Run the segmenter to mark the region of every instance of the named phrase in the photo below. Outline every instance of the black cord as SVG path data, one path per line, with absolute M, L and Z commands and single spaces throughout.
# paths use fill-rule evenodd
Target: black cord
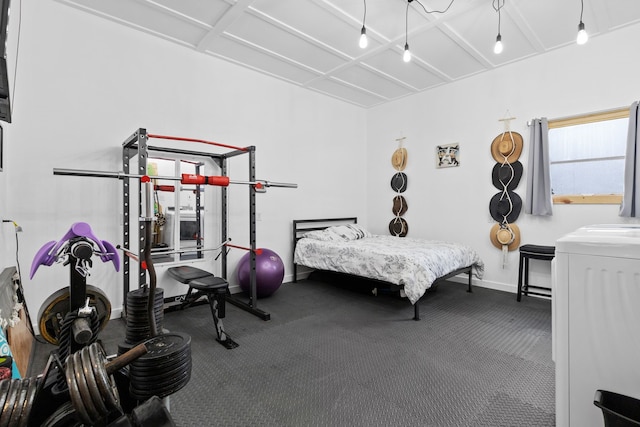
M 582 24 L 583 16 L 584 4 L 584 0 L 581 0 L 581 6 L 580 21 Z
M 362 23 L 363 24 L 363 28 L 365 27 L 366 15 L 367 11 L 366 0 L 363 0 L 364 4 L 364 11 Z
M 451 0 L 451 1 L 447 7 L 443 10 L 435 10 L 431 11 L 427 10 L 425 6 L 418 0 L 415 0 L 415 1 L 423 8 L 424 12 L 428 14 L 435 13 L 442 13 L 440 14 L 447 12 L 455 0 Z M 408 2 L 409 3 L 414 0 Z
M 409 5 L 411 1 L 408 1 L 407 4 L 405 22 L 405 48 L 407 47 L 408 43 L 408 15 Z
M 500 35 L 501 31 L 501 10 L 504 6 L 505 2 L 505 0 L 493 0 L 493 1 L 492 5 L 495 11 L 498 12 L 498 18 L 499 16 L 498 25 L 498 35 Z

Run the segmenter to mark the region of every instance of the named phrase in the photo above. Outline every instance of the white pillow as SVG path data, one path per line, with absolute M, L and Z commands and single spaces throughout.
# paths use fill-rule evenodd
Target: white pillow
M 315 240 L 324 241 L 329 241 L 336 240 L 336 236 L 328 233 L 327 234 L 326 230 L 315 230 L 306 233 L 302 235 L 303 238 L 307 238 Z
M 371 237 L 371 233 L 356 224 L 350 224 L 346 225 L 334 226 L 325 230 L 329 233 L 339 237 L 347 241 L 360 239 L 366 237 Z

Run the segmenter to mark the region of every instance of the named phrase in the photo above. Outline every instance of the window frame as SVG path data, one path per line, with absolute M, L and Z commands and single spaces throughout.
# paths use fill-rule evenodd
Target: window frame
M 563 118 L 548 120 L 548 130 L 557 128 L 573 126 L 591 123 L 625 118 L 629 117 L 629 108 L 617 108 L 617 109 L 596 113 L 591 113 Z M 623 195 L 619 194 L 565 195 L 552 195 L 553 204 L 559 204 L 563 205 L 570 204 L 621 204 Z

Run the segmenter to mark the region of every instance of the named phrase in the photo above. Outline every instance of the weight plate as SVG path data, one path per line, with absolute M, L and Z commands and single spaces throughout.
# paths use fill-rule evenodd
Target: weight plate
M 22 415 L 19 421 L 18 427 L 27 427 L 29 424 L 29 420 L 30 416 L 38 389 L 40 382 L 40 378 L 32 378 L 32 380 L 30 381 L 26 396 L 22 410 Z
M 16 399 L 9 422 L 8 426 L 16 426 L 19 421 L 23 415 L 23 411 L 27 397 L 27 394 L 31 380 L 28 378 L 26 378 L 21 381 L 21 386 Z
M 86 347 L 80 352 L 80 356 L 83 374 L 85 378 L 91 398 L 99 413 L 103 415 L 108 414 L 109 411 L 104 402 L 97 384 L 90 359 L 89 352 Z
M 3 410 L 6 399 L 7 398 L 9 389 L 12 383 L 12 379 L 6 379 L 1 381 L 0 382 L 0 410 Z
M 5 427 L 9 426 L 9 422 L 15 403 L 17 397 L 21 387 L 21 381 L 18 379 L 13 379 L 8 390 L 6 399 L 4 403 L 0 417 L 0 427 Z
M 152 377 L 161 375 L 165 375 L 181 368 L 184 369 L 187 365 L 191 364 L 191 359 L 190 354 L 184 354 L 184 355 L 169 359 L 160 364 L 141 364 L 133 363 L 129 366 L 131 375 L 133 375 L 141 378 Z
M 106 357 L 103 349 L 96 342 L 88 347 L 90 356 L 91 364 L 101 395 L 104 399 L 107 407 L 120 410 L 119 397 L 113 376 L 108 376 L 108 375 L 104 366 L 105 365 Z
M 131 382 L 135 382 L 137 384 L 143 384 L 147 385 L 151 383 L 159 383 L 171 378 L 176 377 L 186 372 L 190 372 L 192 365 L 191 360 L 187 358 L 187 360 L 174 367 L 163 370 L 140 372 L 136 370 L 130 370 L 130 376 Z
M 58 341 L 60 330 L 60 326 L 59 322 L 63 319 L 69 311 L 70 299 L 69 287 L 58 290 L 43 302 L 38 315 L 38 325 L 41 336 L 48 342 L 54 345 L 58 345 Z M 105 327 L 109 320 L 111 312 L 111 305 L 106 295 L 103 291 L 96 287 L 91 285 L 86 285 L 86 295 L 90 300 L 90 305 L 96 308 L 101 331 Z
M 189 335 L 178 333 L 170 333 L 166 334 L 162 334 L 152 338 L 145 342 L 148 352 L 148 353 L 140 358 L 147 360 L 161 359 L 162 358 L 169 354 L 176 354 L 190 346 L 191 338 Z
M 99 412 L 93 401 L 89 388 L 87 379 L 85 377 L 81 357 L 81 351 L 80 351 L 73 354 L 73 369 L 78 387 L 85 409 L 89 415 L 90 418 L 94 423 L 101 418 L 107 412 Z
M 187 369 L 164 376 L 159 376 L 155 378 L 146 378 L 142 379 L 130 378 L 131 388 L 137 390 L 150 390 L 153 395 L 157 391 L 158 391 L 189 379 L 191 375 L 190 365 Z
M 134 388 L 132 382 L 130 386 L 130 394 L 135 398 L 139 400 L 143 400 L 155 395 L 156 395 L 162 398 L 166 397 L 182 389 L 190 380 L 190 373 L 183 375 L 175 381 L 161 385 L 163 386 L 146 387 L 139 389 Z
M 52 414 L 46 419 L 42 426 L 43 427 L 80 427 L 84 425 L 78 420 L 76 412 L 71 402 L 66 402 L 61 406 Z
M 168 349 L 161 353 L 150 353 L 151 349 L 147 354 L 143 355 L 133 362 L 131 363 L 137 366 L 143 367 L 150 366 L 157 366 L 169 363 L 172 363 L 173 359 L 176 358 L 182 359 L 190 355 L 191 351 L 189 346 L 181 348 Z M 148 339 L 143 342 L 146 343 L 150 340 Z
M 80 420 L 86 424 L 91 425 L 93 422 L 86 410 L 80 393 L 74 372 L 71 356 L 69 356 L 66 363 L 65 372 L 66 379 L 72 404 Z

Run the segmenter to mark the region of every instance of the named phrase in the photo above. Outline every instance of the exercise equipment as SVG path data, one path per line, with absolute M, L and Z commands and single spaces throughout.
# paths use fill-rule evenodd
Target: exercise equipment
M 284 276 L 284 265 L 282 260 L 277 253 L 269 249 L 262 248 L 256 258 L 256 282 L 257 297 L 261 298 L 269 296 L 279 289 L 282 283 Z M 240 260 L 237 269 L 237 274 L 240 287 L 245 292 L 249 290 L 250 286 L 250 253 L 246 253 Z
M 161 398 L 171 395 L 184 387 L 190 379 L 192 363 L 191 356 L 191 339 L 189 335 L 178 333 L 169 333 L 159 335 L 145 342 L 147 353 L 138 358 L 130 364 L 129 370 L 130 380 L 130 395 L 138 400 L 145 400 L 155 395 Z
M 70 290 L 67 288 L 61 288 L 48 297 L 42 305 L 38 314 L 38 322 L 40 334 L 48 343 L 55 345 L 59 345 L 59 339 L 63 324 L 67 315 L 70 311 Z M 97 332 L 101 331 L 107 324 L 110 318 L 111 310 L 111 305 L 105 293 L 100 289 L 94 286 L 87 284 L 85 293 L 90 305 L 95 308 L 98 325 Z
M 88 288 L 86 281 L 92 266 L 92 256 L 97 254 L 103 262 L 112 262 L 117 272 L 119 270 L 120 260 L 115 248 L 111 243 L 96 237 L 89 224 L 82 222 L 75 222 L 59 241 L 51 241 L 42 246 L 36 254 L 31 264 L 30 279 L 34 276 L 41 265 L 50 266 L 59 261 L 70 267 L 70 286 L 51 295 L 40 310 L 39 321 L 41 333 L 46 340 L 59 346 L 58 351 L 61 359 L 65 360 L 69 354 L 95 341 L 99 330 L 104 327 L 110 316 L 110 305 L 105 295 L 95 288 Z
M 110 172 L 54 168 L 54 175 L 64 175 L 115 178 L 122 180 L 123 226 L 123 247 L 129 251 L 132 235 L 136 232 L 140 237 L 136 243 L 138 247 L 138 259 L 143 260 L 145 256 L 144 246 L 148 234 L 146 228 L 152 227 L 152 221 L 145 221 L 132 228 L 131 218 L 149 217 L 153 215 L 143 215 L 143 208 L 148 212 L 148 206 L 143 206 L 143 199 L 151 200 L 142 193 L 150 194 L 153 190 L 153 186 L 149 185 L 152 178 L 179 181 L 184 184 L 196 185 L 196 223 L 200 222 L 200 185 L 215 185 L 220 187 L 221 240 L 226 241 L 228 237 L 228 185 L 233 184 L 243 184 L 249 188 L 249 235 L 251 250 L 250 262 L 252 267 L 250 273 L 249 301 L 243 301 L 237 296 L 228 295 L 227 301 L 265 320 L 270 320 L 270 314 L 258 308 L 257 302 L 255 268 L 256 216 L 256 203 L 255 194 L 265 192 L 267 187 L 278 187 L 297 188 L 297 184 L 257 180 L 255 176 L 255 146 L 238 147 L 205 140 L 147 133 L 147 129 L 139 128 L 122 143 L 122 172 Z M 156 153 L 167 153 L 194 158 L 208 158 L 220 168 L 221 176 L 201 176 L 197 165 L 195 174 L 185 174 L 179 177 L 171 176 L 147 176 L 147 165 L 150 150 Z M 225 153 L 213 153 L 159 146 L 151 146 L 147 143 L 151 138 L 202 143 L 231 149 Z M 249 176 L 247 181 L 235 181 L 228 177 L 228 160 L 244 154 L 248 155 Z M 126 296 L 130 289 L 131 274 L 130 257 L 125 257 L 123 261 L 123 300 L 126 301 Z M 146 282 L 146 274 L 155 274 L 150 270 L 146 270 L 141 263 L 138 273 L 138 287 L 142 287 Z M 224 250 L 221 255 L 221 277 L 227 277 L 227 255 Z M 138 174 L 132 172 L 131 162 L 135 160 Z M 139 193 L 138 204 L 132 197 L 132 191 Z M 197 257 L 202 258 L 201 251 L 196 250 Z
M 213 319 L 217 337 L 217 341 L 228 349 L 233 349 L 239 345 L 229 337 L 224 330 L 223 324 L 221 319 L 225 317 L 226 310 L 225 305 L 228 294 L 228 284 L 222 277 L 217 277 L 206 271 L 190 266 L 178 266 L 169 268 L 167 272 L 170 276 L 182 283 L 189 285 L 188 291 L 178 308 L 182 309 L 190 306 L 204 296 L 206 297 L 209 304 Z
M 144 287 L 129 292 L 127 296 L 127 301 L 126 305 L 127 309 L 125 336 L 125 343 L 119 346 L 119 354 L 123 353 L 134 345 L 142 341 L 152 338 L 151 329 L 149 322 L 148 312 L 149 302 L 149 287 Z M 156 288 L 153 304 L 153 310 L 156 326 L 159 331 L 163 331 L 164 311 L 164 290 L 161 288 Z

